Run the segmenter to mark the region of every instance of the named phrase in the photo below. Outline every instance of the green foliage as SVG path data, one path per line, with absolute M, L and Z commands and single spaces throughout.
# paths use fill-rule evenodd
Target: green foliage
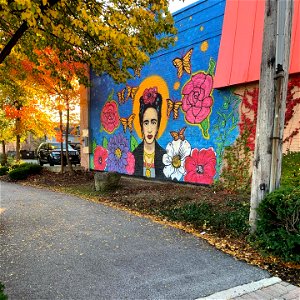
M 9 297 L 5 294 L 4 293 L 5 286 L 0 282 L 0 300 L 7 300 L 8 298 Z
M 38 54 L 32 50 L 37 49 L 42 51 L 48 47 L 59 50 L 60 61 L 71 62 L 84 62 L 90 65 L 97 74 L 108 73 L 115 81 L 123 82 L 132 77 L 136 68 L 140 67 L 149 61 L 149 56 L 162 48 L 167 48 L 170 43 L 174 43 L 176 31 L 172 16 L 168 9 L 168 1 L 136 1 L 118 1 L 114 0 L 104 1 L 93 1 L 79 0 L 66 2 L 57 0 L 49 1 L 19 1 L 15 0 L 11 1 L 4 1 L 1 5 L 1 11 L 0 36 L 3 47 L 8 46 L 8 51 L 0 51 L 0 64 L 16 43 L 13 52 L 20 56 L 26 56 L 36 63 Z M 79 77 L 86 80 L 86 76 L 81 73 L 85 71 L 81 68 L 75 71 Z M 25 29 L 13 35 L 19 29 Z M 8 43 L 11 39 L 15 43 Z M 54 74 L 56 70 L 52 70 Z
M 8 174 L 10 178 L 10 179 L 15 180 L 23 180 L 27 178 L 29 174 L 29 169 L 24 167 L 25 168 L 20 168 L 12 169 L 11 172 L 10 170 Z
M 251 152 L 248 143 L 249 131 L 245 130 L 243 134 L 237 138 L 236 142 L 233 145 L 226 148 L 224 156 L 224 164 L 220 178 L 220 182 L 223 187 L 227 190 L 233 192 L 249 192 L 251 184 L 250 166 L 251 158 Z
M 0 157 L 0 165 L 5 166 L 7 163 L 7 155 L 6 154 L 2 154 L 1 152 Z
M 288 152 L 287 154 L 283 155 L 282 162 L 282 169 L 281 186 L 284 187 L 289 187 L 287 186 L 295 187 L 300 186 L 300 152 Z
M 254 243 L 257 247 L 265 252 L 278 256 L 287 261 L 291 261 L 300 262 L 300 186 L 294 188 L 288 187 L 279 189 L 267 195 L 261 202 L 258 208 L 258 214 L 259 218 L 257 224 L 257 230 L 254 237 L 255 241 Z
M 160 213 L 164 216 L 173 221 L 178 221 L 185 222 L 204 229 L 208 228 L 214 231 L 218 231 L 224 234 L 230 234 L 236 236 L 247 234 L 249 226 L 248 227 L 249 204 L 244 202 L 232 202 L 228 200 L 219 206 L 214 206 L 213 204 L 204 202 L 202 203 L 185 204 L 184 206 L 161 211 Z
M 1 166 L 0 169 L 0 176 L 5 175 L 6 175 L 9 170 L 9 168 L 5 166 Z
M 41 172 L 42 168 L 41 166 L 37 164 L 26 163 L 22 163 L 20 164 L 16 164 L 12 166 L 10 172 L 9 170 L 8 174 L 11 180 L 21 180 L 25 179 L 30 175 L 34 174 L 38 174 Z

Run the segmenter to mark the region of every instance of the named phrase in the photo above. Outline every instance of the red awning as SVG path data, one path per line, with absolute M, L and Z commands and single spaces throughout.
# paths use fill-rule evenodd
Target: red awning
M 237 84 L 245 83 L 259 80 L 262 49 L 265 0 L 227 0 L 226 4 L 222 34 L 216 70 L 216 74 L 214 80 L 214 88 L 219 88 Z M 291 56 L 290 73 L 296 73 L 300 72 L 300 0 L 294 0 L 294 9 L 292 33 L 291 46 Z

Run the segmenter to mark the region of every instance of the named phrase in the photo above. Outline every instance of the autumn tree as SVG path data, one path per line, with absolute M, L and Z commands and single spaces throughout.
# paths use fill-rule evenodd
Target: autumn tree
M 47 48 L 43 52 L 37 51 L 38 57 L 38 64 L 36 65 L 27 60 L 22 62 L 28 73 L 28 78 L 30 78 L 35 82 L 37 87 L 42 91 L 43 91 L 41 96 L 44 102 L 47 106 L 49 110 L 58 112 L 59 118 L 59 126 L 60 130 L 58 139 L 61 143 L 61 172 L 63 172 L 63 132 L 65 130 L 65 149 L 68 150 L 68 134 L 70 126 L 70 119 L 76 105 L 79 105 L 80 99 L 79 87 L 80 87 L 76 73 L 79 70 L 82 74 L 86 74 L 86 68 L 83 64 L 79 63 L 60 62 L 59 58 L 56 52 L 51 49 Z M 73 174 L 73 169 L 69 158 L 68 151 L 66 153 L 67 163 L 71 174 Z M 63 126 L 63 116 L 65 112 L 66 118 L 65 126 Z
M 30 82 L 27 78 L 26 72 L 19 61 L 9 58 L 9 64 L 1 65 L 0 72 L 0 106 L 3 113 L 3 123 L 10 125 L 10 131 L 7 130 L 3 132 L 2 140 L 10 140 L 12 133 L 16 139 L 16 159 L 20 160 L 20 146 L 21 140 L 25 138 L 29 132 L 38 137 L 44 136 L 46 133 L 50 134 L 53 127 L 53 124 L 50 119 L 49 115 L 45 113 L 39 100 L 39 94 L 34 82 Z
M 149 61 L 149 56 L 161 48 L 165 48 L 174 41 L 175 28 L 173 20 L 168 8 L 168 0 L 77 0 L 73 1 L 59 0 L 1 0 L 0 5 L 0 38 L 1 42 L 0 51 L 0 64 L 8 57 L 12 51 L 16 54 L 37 62 L 38 56 L 34 49 L 42 50 L 49 47 L 59 53 L 59 61 L 88 63 L 98 75 L 105 72 L 112 76 L 116 81 L 124 81 L 133 76 L 134 70 Z M 75 71 L 81 79 L 85 78 L 80 69 Z

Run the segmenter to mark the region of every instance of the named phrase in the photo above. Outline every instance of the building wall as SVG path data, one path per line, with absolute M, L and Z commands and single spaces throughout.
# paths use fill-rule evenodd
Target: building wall
M 211 184 L 220 175 L 225 148 L 233 144 L 240 133 L 243 114 L 243 109 L 248 111 L 246 99 L 257 93 L 256 85 L 250 89 L 246 87 L 233 87 L 222 89 L 213 89 L 215 69 L 218 56 L 225 6 L 225 0 L 200 1 L 176 13 L 174 17 L 178 31 L 175 45 L 167 50 L 161 50 L 151 57 L 150 63 L 138 71 L 132 71 L 134 78 L 123 84 L 115 84 L 109 76 L 98 77 L 91 72 L 90 106 L 89 135 L 91 144 L 89 165 L 92 170 L 107 171 L 116 171 L 126 175 L 153 177 L 160 180 L 170 180 L 203 184 Z M 147 117 L 149 122 L 157 120 L 158 130 L 146 134 Z M 149 106 L 155 107 L 150 117 L 144 113 Z

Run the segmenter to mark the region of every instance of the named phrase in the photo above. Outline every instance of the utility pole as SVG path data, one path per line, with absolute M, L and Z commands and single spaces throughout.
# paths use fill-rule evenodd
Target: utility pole
M 282 150 L 282 144 L 286 103 L 287 87 L 289 68 L 291 29 L 293 10 L 293 0 L 266 0 L 264 23 L 263 46 L 259 86 L 259 97 L 254 157 L 251 192 L 251 201 L 249 221 L 252 233 L 256 230 L 257 214 L 257 209 L 261 201 L 265 196 L 268 193 L 279 187 L 281 172 Z

